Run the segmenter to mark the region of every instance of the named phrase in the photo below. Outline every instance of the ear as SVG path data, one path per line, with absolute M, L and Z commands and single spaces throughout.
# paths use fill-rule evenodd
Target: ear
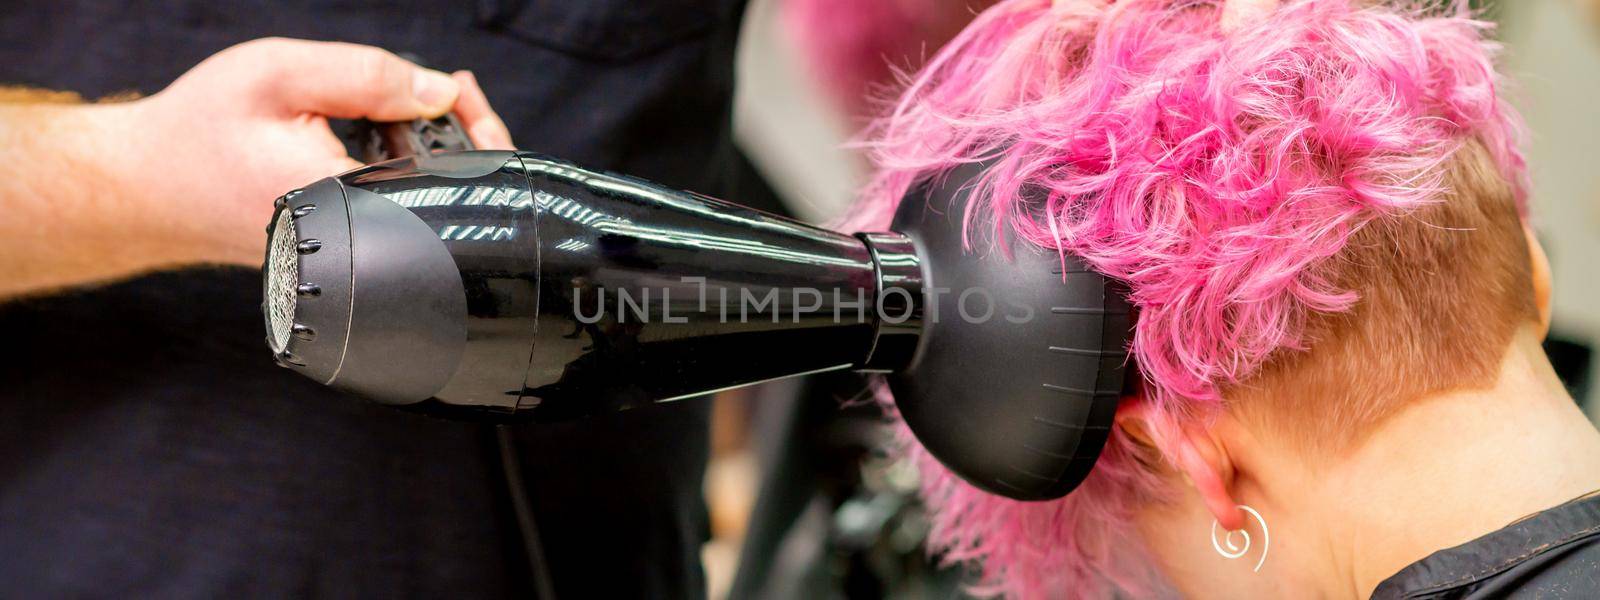
M 1531 262 L 1532 287 L 1539 316 L 1539 330 L 1541 340 L 1548 332 L 1551 320 L 1552 282 L 1551 268 L 1548 258 L 1531 227 L 1524 223 L 1524 229 L 1529 249 L 1529 254 Z
M 1219 524 L 1230 531 L 1241 529 L 1246 525 L 1246 520 L 1231 490 L 1234 474 L 1233 463 L 1220 439 L 1213 432 L 1212 428 L 1203 424 L 1179 424 L 1172 418 L 1154 414 L 1148 403 L 1139 398 L 1125 398 L 1116 414 L 1115 421 L 1120 430 L 1138 443 L 1156 450 L 1181 472 Z

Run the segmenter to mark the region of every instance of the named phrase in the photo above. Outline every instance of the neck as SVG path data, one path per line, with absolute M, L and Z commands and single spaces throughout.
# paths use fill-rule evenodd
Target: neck
M 1436 551 L 1467 542 L 1535 513 L 1600 488 L 1600 436 L 1559 383 L 1532 331 L 1518 334 L 1504 361 L 1499 380 L 1492 389 L 1452 392 L 1421 400 L 1384 421 L 1375 432 L 1348 455 L 1301 478 L 1303 492 L 1284 494 L 1286 505 L 1312 508 L 1302 513 L 1317 519 L 1295 524 L 1319 543 L 1323 556 L 1304 556 L 1338 568 L 1321 570 L 1333 576 L 1321 582 L 1330 595 L 1367 597 L 1383 579 Z

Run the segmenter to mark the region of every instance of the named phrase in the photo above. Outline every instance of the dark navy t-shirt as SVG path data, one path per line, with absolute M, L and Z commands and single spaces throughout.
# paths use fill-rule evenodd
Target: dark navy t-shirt
M 700 488 L 707 448 L 707 402 L 694 400 L 561 425 L 515 427 L 513 441 L 543 560 L 532 563 L 514 513 L 493 428 L 410 415 L 336 394 L 273 364 L 263 342 L 258 271 L 218 269 L 152 275 L 106 287 L 0 306 L 0 327 L 6 346 L 0 371 L 0 591 L 19 597 L 68 596 L 215 597 L 229 595 L 479 596 L 524 595 L 549 585 L 562 597 L 692 597 L 704 595 L 698 552 L 708 528 Z M 271 35 L 372 44 L 417 54 L 441 69 L 473 69 L 521 147 L 714 195 L 726 195 L 733 50 L 742 0 L 479 0 L 237 2 L 168 0 L 137 3 L 27 0 L 0 8 L 0 82 L 77 91 L 90 98 L 128 90 L 153 94 L 203 58 L 240 41 Z M 195 122 L 191 135 L 205 135 L 207 123 Z

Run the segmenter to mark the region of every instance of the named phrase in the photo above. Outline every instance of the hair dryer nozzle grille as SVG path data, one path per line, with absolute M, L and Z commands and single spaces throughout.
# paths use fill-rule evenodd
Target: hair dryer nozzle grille
M 279 210 L 275 222 L 266 260 L 265 291 L 270 346 L 275 353 L 282 353 L 287 347 L 293 328 L 297 297 L 296 288 L 299 282 L 299 256 L 295 250 L 297 239 L 291 210 Z

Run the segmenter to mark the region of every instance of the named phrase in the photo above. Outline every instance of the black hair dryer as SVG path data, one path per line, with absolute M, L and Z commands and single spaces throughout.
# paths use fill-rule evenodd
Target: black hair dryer
M 980 167 L 961 169 L 903 202 L 890 232 L 851 235 L 828 231 L 692 193 L 529 153 L 467 151 L 417 154 L 322 180 L 279 198 L 269 232 L 263 305 L 269 344 L 280 364 L 327 385 L 385 403 L 453 418 L 543 421 L 666 402 L 779 378 L 837 370 L 886 373 L 901 414 L 924 445 L 955 472 L 983 489 L 1012 498 L 1034 500 L 1064 496 L 1086 476 L 1104 444 L 1123 385 L 1130 320 L 1124 295 L 1072 256 L 1021 244 L 1003 252 L 964 249 L 961 224 L 964 184 Z

